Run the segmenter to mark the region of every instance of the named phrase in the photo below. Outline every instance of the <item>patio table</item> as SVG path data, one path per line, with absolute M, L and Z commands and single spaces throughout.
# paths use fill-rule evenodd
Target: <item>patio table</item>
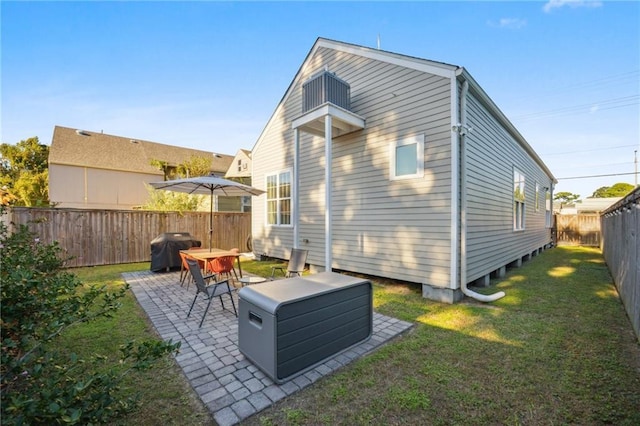
M 201 249 L 181 250 L 180 252 L 196 259 L 204 261 L 205 265 L 205 273 L 207 272 L 206 269 L 209 261 L 216 258 L 221 257 L 235 257 L 237 262 L 238 268 L 239 277 L 242 278 L 242 272 L 240 258 L 241 254 L 237 252 L 219 249 L 215 248 L 209 249 L 205 248 Z

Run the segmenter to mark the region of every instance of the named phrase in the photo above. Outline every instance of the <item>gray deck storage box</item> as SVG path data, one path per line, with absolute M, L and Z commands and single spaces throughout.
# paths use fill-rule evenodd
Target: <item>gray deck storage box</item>
M 238 334 L 239 350 L 260 369 L 277 383 L 281 383 L 305 371 L 325 359 L 370 337 L 372 333 L 373 314 L 372 307 L 372 286 L 369 281 L 331 272 L 324 272 L 318 274 L 275 281 L 243 287 L 239 292 L 239 313 Z

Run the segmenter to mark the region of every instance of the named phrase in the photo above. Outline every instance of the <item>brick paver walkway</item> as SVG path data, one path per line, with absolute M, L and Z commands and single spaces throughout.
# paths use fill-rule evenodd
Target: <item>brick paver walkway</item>
M 237 319 L 232 312 L 221 309 L 219 299 L 213 301 L 202 327 L 198 328 L 206 303 L 205 297 L 199 297 L 190 318 L 185 318 L 195 294 L 194 283 L 188 288 L 179 286 L 179 272 L 159 273 L 142 271 L 122 274 L 139 303 L 146 312 L 162 339 L 183 342 L 176 360 L 198 395 L 211 412 L 214 419 L 222 426 L 233 425 L 264 409 L 285 397 L 310 385 L 322 377 L 333 372 L 357 358 L 377 348 L 392 338 L 410 329 L 413 324 L 375 313 L 373 320 L 373 334 L 370 339 L 330 358 L 306 372 L 280 385 L 275 383 L 241 354 L 237 345 Z M 237 306 L 237 296 L 234 292 L 235 301 Z

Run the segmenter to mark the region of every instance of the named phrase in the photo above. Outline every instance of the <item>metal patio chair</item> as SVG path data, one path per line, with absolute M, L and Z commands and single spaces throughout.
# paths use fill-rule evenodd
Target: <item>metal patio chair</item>
M 231 288 L 228 280 L 225 280 L 207 284 L 207 281 L 216 275 L 214 274 L 203 276 L 197 260 L 189 258 L 187 258 L 186 261 L 197 288 L 196 294 L 190 308 L 187 318 L 189 317 L 200 293 L 204 294 L 208 301 L 207 305 L 202 317 L 199 327 L 201 327 L 203 323 L 213 298 L 219 297 L 223 311 L 225 308 L 222 296 L 226 294 L 230 298 L 235 316 L 237 317 L 237 312 L 233 298 Z
M 178 252 L 182 262 L 180 274 L 180 283 L 182 287 L 189 275 L 189 281 L 187 281 L 187 290 L 192 279 L 191 275 L 190 277 L 189 269 L 188 265 L 186 261 L 187 258 L 192 258 L 187 254 L 180 251 Z M 198 262 L 201 269 L 204 269 L 205 264 L 204 261 L 196 260 Z M 200 247 L 193 247 L 187 250 L 200 249 Z
M 289 278 L 295 276 L 301 276 L 304 270 L 308 253 L 308 250 L 293 248 L 286 268 L 281 266 L 272 267 L 272 272 L 271 277 L 272 281 L 275 277 L 275 273 L 278 269 L 283 274 L 285 278 Z

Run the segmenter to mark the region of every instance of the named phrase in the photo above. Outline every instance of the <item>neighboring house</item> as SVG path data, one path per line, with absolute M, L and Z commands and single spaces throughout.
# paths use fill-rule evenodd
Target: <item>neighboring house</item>
M 610 198 L 587 198 L 578 202 L 569 204 L 565 204 L 558 202 L 554 202 L 554 212 L 560 214 L 565 215 L 588 214 L 598 214 L 624 197 L 612 197 Z
M 225 175 L 225 178 L 234 180 L 250 186 L 252 185 L 251 174 L 251 151 L 243 149 L 240 149 L 236 154 L 231 163 Z M 246 196 L 244 197 L 238 197 L 237 205 L 234 211 L 251 212 L 251 204 L 252 196 Z
M 252 149 L 253 185 L 267 190 L 264 199 L 253 204 L 252 230 L 254 252 L 287 259 L 291 246 L 309 250 L 308 261 L 313 270 L 334 269 L 421 283 L 424 297 L 449 302 L 459 301 L 465 293 L 483 298 L 466 288 L 474 280 L 486 285 L 492 272 L 502 276 L 508 264 L 518 264 L 551 244 L 551 202 L 555 177 L 512 124 L 464 68 L 355 45 L 319 38 L 312 48 Z
M 188 161 L 194 156 L 207 158 L 212 157 L 212 173 L 225 175 L 233 156 L 173 146 L 130 138 L 110 135 L 101 133 L 55 126 L 49 156 L 49 200 L 58 207 L 67 208 L 109 209 L 136 209 L 148 200 L 149 194 L 145 183 L 162 180 L 181 163 Z M 225 204 L 237 204 L 237 197 L 219 197 L 217 201 L 217 210 L 226 210 Z M 168 168 L 164 171 L 151 165 L 153 159 L 165 162 Z

